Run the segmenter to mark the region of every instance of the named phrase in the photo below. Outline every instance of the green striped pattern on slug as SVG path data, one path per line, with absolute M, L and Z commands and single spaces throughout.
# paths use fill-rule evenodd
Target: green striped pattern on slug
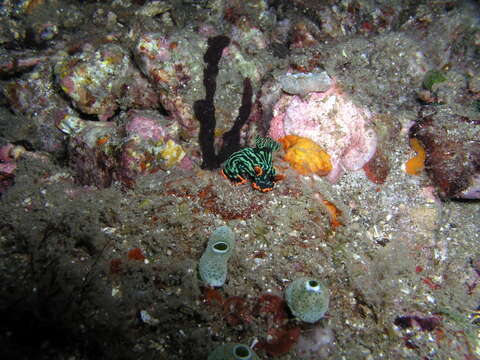
M 250 180 L 254 188 L 260 191 L 265 192 L 272 190 L 275 180 L 276 173 L 272 163 L 272 152 L 279 150 L 279 144 L 271 138 L 266 138 L 256 137 L 256 148 L 244 148 L 232 154 L 225 163 L 222 172 L 224 176 L 237 184 L 242 184 Z

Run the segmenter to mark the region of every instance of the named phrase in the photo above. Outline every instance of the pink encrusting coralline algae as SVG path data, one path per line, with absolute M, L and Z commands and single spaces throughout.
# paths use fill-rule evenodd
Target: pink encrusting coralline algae
M 166 136 L 166 132 L 164 128 L 159 124 L 157 119 L 151 117 L 139 115 L 135 114 L 135 112 L 131 112 L 131 117 L 130 121 L 126 125 L 125 129 L 128 135 L 135 134 L 144 140 L 149 140 L 158 141 Z
M 17 168 L 17 162 L 20 158 L 26 151 L 24 147 L 19 145 L 9 143 L 0 147 L 0 195 L 6 191 L 14 182 L 15 172 Z
M 373 115 L 369 110 L 361 108 L 353 103 L 335 84 L 325 92 L 312 92 L 303 97 L 296 95 L 283 94 L 274 106 L 273 114 L 269 134 L 272 138 L 277 140 L 287 135 L 295 135 L 310 138 L 323 148 L 331 157 L 333 167 L 331 172 L 326 177 L 332 183 L 336 182 L 345 171 L 353 171 L 361 169 L 375 154 L 377 142 L 377 136 L 370 124 Z

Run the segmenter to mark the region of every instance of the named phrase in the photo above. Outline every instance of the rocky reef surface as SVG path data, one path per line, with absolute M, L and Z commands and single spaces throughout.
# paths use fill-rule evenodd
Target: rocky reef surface
M 480 5 L 474 1 L 164 0 L 4 0 L 0 6 L 0 296 L 0 358 L 5 359 L 204 359 L 225 356 L 293 359 L 480 359 L 480 23 Z M 221 279 L 211 287 L 199 271 L 199 262 L 215 229 L 231 229 L 232 252 L 222 264 Z M 306 293 L 329 289 L 320 306 L 298 294 L 301 311 L 292 306 L 292 289 L 299 279 L 309 279 Z M 284 146 L 279 152 L 249 151 L 257 139 L 269 136 Z M 274 164 L 269 188 L 242 184 L 249 180 L 254 184 Z M 227 180 L 218 171 L 232 154 L 243 154 L 232 161 Z M 213 271 L 204 260 L 201 273 Z M 220 244 L 211 251 L 231 251 Z M 249 165 L 250 178 L 241 177 Z

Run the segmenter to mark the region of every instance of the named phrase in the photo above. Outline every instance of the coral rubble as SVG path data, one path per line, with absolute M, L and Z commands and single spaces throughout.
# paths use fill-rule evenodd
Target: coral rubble
M 480 48 L 479 3 L 474 1 L 160 0 L 4 0 L 0 7 L 0 292 L 0 351 L 4 359 L 193 359 L 220 358 L 345 359 L 477 359 L 480 355 L 478 344 L 480 277 L 479 234 L 480 188 Z M 257 192 L 233 185 L 211 170 L 222 167 L 224 175 L 237 184 L 250 181 Z M 285 151 L 275 151 L 281 142 Z
M 480 134 L 478 126 L 475 126 L 475 121 L 458 114 L 452 114 L 448 108 L 431 111 L 433 109 L 425 108 L 418 123 L 413 126 L 410 133 L 412 137 L 420 140 L 425 147 L 425 165 L 427 173 L 443 198 L 455 198 L 480 199 L 480 142 L 478 141 Z

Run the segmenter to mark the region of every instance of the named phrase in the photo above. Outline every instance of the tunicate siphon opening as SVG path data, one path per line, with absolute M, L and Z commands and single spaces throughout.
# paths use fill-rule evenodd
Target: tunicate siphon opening
M 320 283 L 318 281 L 314 280 L 308 280 L 306 284 L 306 288 L 309 292 L 310 291 L 320 292 Z
M 235 359 L 240 360 L 247 360 L 251 359 L 251 356 L 252 354 L 249 348 L 245 345 L 238 345 L 234 347 L 233 352 Z
M 229 247 L 228 243 L 224 242 L 218 242 L 214 244 L 213 245 L 212 247 L 214 252 L 219 253 L 223 253 L 227 252 Z

